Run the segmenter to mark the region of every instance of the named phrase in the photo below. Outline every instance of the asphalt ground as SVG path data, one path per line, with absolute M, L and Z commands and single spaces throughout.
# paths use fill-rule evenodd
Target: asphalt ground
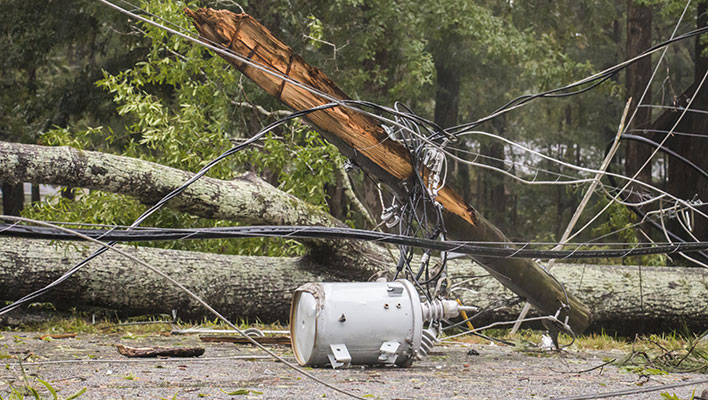
M 58 398 L 65 398 L 85 388 L 85 392 L 77 399 L 292 399 L 349 398 L 309 379 L 281 363 L 268 358 L 259 350 L 249 345 L 201 342 L 197 335 L 183 336 L 122 336 L 115 334 L 80 334 L 73 338 L 42 340 L 39 332 L 0 332 L 0 397 L 7 400 L 14 389 L 21 390 L 27 383 L 36 389 L 43 398 L 54 398 L 39 380 L 45 381 L 57 392 Z M 485 344 L 450 344 L 436 346 L 433 353 L 409 368 L 353 367 L 347 369 L 307 368 L 308 372 L 342 389 L 365 398 L 381 399 L 547 399 L 641 388 L 707 379 L 708 375 L 694 374 L 644 374 L 640 371 L 630 371 L 610 365 L 582 372 L 601 365 L 609 358 L 621 358 L 627 354 L 619 351 L 545 352 L 531 348 L 521 351 L 516 347 Z M 200 358 L 139 359 L 123 357 L 116 349 L 117 344 L 135 347 L 150 346 L 203 346 L 207 350 Z M 662 399 L 661 393 L 674 394 L 683 400 L 708 388 L 708 383 L 615 398 L 626 399 Z M 294 361 L 289 346 L 268 346 L 287 359 Z M 480 355 L 468 354 L 472 350 Z

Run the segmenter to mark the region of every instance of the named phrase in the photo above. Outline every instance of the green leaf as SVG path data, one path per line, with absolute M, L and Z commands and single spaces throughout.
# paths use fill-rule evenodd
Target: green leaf
M 247 389 L 238 389 L 234 391 L 228 392 L 227 392 L 222 389 L 220 389 L 222 392 L 230 396 L 243 395 L 247 395 L 252 394 L 257 395 L 261 395 L 264 393 L 263 392 Z
M 56 390 L 46 381 L 39 378 L 36 379 L 41 383 L 41 384 L 45 386 L 52 396 L 53 399 L 56 400 L 58 399 L 58 396 Z
M 229 392 L 227 392 L 222 389 L 220 390 L 227 395 L 231 396 L 242 395 L 247 395 L 252 392 L 248 389 L 239 389 Z
M 87 388 L 82 388 L 82 389 L 70 396 L 65 399 L 66 400 L 72 400 L 77 398 L 82 395 L 86 392 Z

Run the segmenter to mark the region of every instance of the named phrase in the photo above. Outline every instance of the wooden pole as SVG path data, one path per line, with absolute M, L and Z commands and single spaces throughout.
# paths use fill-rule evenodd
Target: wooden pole
M 308 64 L 288 46 L 281 42 L 266 28 L 249 15 L 207 8 L 195 10 L 185 9 L 202 38 L 228 49 L 238 55 L 337 99 L 345 100 L 350 99 L 322 71 Z M 390 139 L 376 120 L 356 111 L 341 107 L 313 112 L 307 118 L 326 139 L 338 147 L 340 151 L 368 173 L 382 181 L 400 195 L 405 193 L 405 183 L 410 181 L 415 174 L 407 148 Z M 565 292 L 560 284 L 533 261 L 520 259 L 477 258 L 477 261 L 504 285 L 546 314 L 555 314 L 559 309 L 561 321 L 568 316 L 568 322 L 576 333 L 582 332 L 589 324 L 591 316 L 587 307 L 571 294 Z M 509 242 L 503 233 L 485 219 L 454 190 L 446 185 L 435 199 L 443 205 L 448 237 L 453 240 Z M 327 99 L 237 59 L 221 55 L 232 65 L 274 97 L 296 110 L 303 110 L 329 103 Z

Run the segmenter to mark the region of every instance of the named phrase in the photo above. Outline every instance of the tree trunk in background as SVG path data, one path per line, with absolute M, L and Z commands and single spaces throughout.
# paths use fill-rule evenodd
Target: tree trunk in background
M 708 179 L 685 163 L 669 157 L 668 191 L 680 198 L 687 200 L 699 199 L 704 202 L 708 200 Z M 668 146 L 677 153 L 687 158 L 702 169 L 708 171 L 708 140 L 689 136 L 675 135 L 667 139 Z M 698 36 L 695 42 L 695 58 L 694 83 L 680 99 L 681 103 L 677 106 L 685 106 L 708 70 L 708 56 L 704 54 L 708 46 L 700 40 L 706 36 Z M 688 112 L 684 116 L 676 131 L 708 135 L 708 114 Z M 705 82 L 691 106 L 692 109 L 703 110 L 708 109 L 708 89 Z M 697 222 L 693 227 L 693 234 L 700 240 L 708 240 L 708 224 L 698 216 Z M 697 8 L 697 28 L 706 27 L 708 6 L 705 2 L 699 2 Z M 677 232 L 684 232 L 679 224 L 674 223 L 671 228 Z M 681 113 L 675 111 L 671 119 L 673 124 Z M 702 207 L 703 212 L 708 213 L 708 207 Z
M 437 77 L 436 84 L 436 91 L 434 117 L 434 122 L 443 128 L 448 128 L 457 125 L 459 109 L 459 103 L 461 76 L 460 65 L 456 64 L 454 56 L 449 53 L 454 50 L 448 49 L 449 45 L 437 44 L 433 53 Z M 459 42 L 454 42 L 455 47 Z
M 460 38 L 453 34 L 443 35 L 444 40 L 434 44 L 432 50 L 436 71 L 436 89 L 435 98 L 434 121 L 437 125 L 443 128 L 449 128 L 458 125 L 460 89 L 462 77 L 462 63 L 458 54 Z M 447 178 L 449 183 L 460 189 L 460 193 L 465 201 L 472 201 L 472 196 L 470 176 L 470 165 L 459 162 L 453 159 L 448 159 L 450 171 Z M 453 150 L 454 154 L 461 158 L 467 158 L 461 152 Z M 467 149 L 464 140 L 456 145 L 465 149 Z
M 40 185 L 38 184 L 32 183 L 31 188 L 31 202 L 38 202 L 41 200 Z
M 3 213 L 6 215 L 19 216 L 24 206 L 24 188 L 22 182 L 14 182 L 12 183 L 2 183 L 3 207 Z
M 326 201 L 330 214 L 341 221 L 345 220 L 347 216 L 347 209 L 344 198 L 343 178 L 348 178 L 340 174 L 336 174 L 334 183 L 325 185 L 324 189 L 327 195 Z
M 708 180 L 705 176 L 682 161 L 669 155 L 668 178 L 668 184 L 667 191 L 680 198 L 688 201 L 697 199 L 703 202 L 708 201 Z M 695 43 L 695 58 L 694 81 L 674 102 L 675 107 L 686 107 L 692 96 L 696 96 L 691 105 L 691 109 L 702 110 L 708 109 L 708 82 L 695 94 L 699 84 L 708 70 L 708 56 L 704 55 L 707 45 L 700 40 L 702 36 L 698 36 Z M 666 140 L 666 145 L 672 150 L 686 158 L 705 171 L 708 171 L 708 139 L 676 134 Z M 708 115 L 702 113 L 686 112 L 674 130 L 677 132 L 708 135 Z M 677 110 L 668 110 L 658 117 L 651 128 L 661 131 L 667 131 L 673 128 L 682 113 Z M 695 223 L 691 224 L 692 230 L 691 234 L 701 241 L 708 240 L 708 224 L 700 217 L 696 216 Z M 689 241 L 694 239 L 675 218 L 666 221 L 671 231 Z M 708 6 L 705 2 L 700 2 L 697 8 L 697 28 L 706 27 Z M 658 133 L 654 141 L 661 142 L 666 134 Z M 701 211 L 708 213 L 708 207 L 702 206 Z
M 638 4 L 636 0 L 627 0 L 627 26 L 626 57 L 631 58 L 651 47 L 652 14 L 649 7 Z M 638 106 L 643 93 L 649 82 L 652 70 L 651 57 L 646 57 L 630 65 L 626 68 L 626 84 L 627 96 L 633 99 L 632 107 Z M 625 175 L 632 177 L 646 161 L 652 153 L 652 149 L 648 145 L 628 140 L 625 144 Z M 651 123 L 651 108 L 639 108 L 629 129 L 647 128 Z M 641 170 L 637 178 L 644 182 L 651 182 L 651 163 Z M 647 104 L 651 103 L 650 91 L 646 94 L 642 103 Z
M 509 217 L 506 207 L 506 199 L 504 177 L 499 173 L 484 169 L 479 171 L 477 175 L 478 176 L 477 185 L 478 189 L 477 198 L 482 213 L 499 225 L 501 229 L 506 230 Z M 483 156 L 490 157 L 481 159 L 481 162 L 503 170 L 505 169 L 504 162 L 505 157 L 504 148 L 504 144 L 498 140 L 487 138 L 482 138 L 480 146 L 480 152 Z M 503 115 L 493 119 L 492 124 L 496 133 L 501 136 L 505 136 L 505 127 L 506 117 Z

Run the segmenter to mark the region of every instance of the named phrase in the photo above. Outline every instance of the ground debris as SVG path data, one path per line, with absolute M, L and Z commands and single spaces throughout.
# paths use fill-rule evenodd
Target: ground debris
M 69 338 L 73 338 L 77 336 L 77 333 L 68 333 L 66 334 L 46 334 L 39 337 L 40 340 L 61 339 Z
M 199 336 L 199 340 L 206 342 L 226 342 L 240 344 L 253 344 L 248 338 L 241 336 L 226 335 L 218 336 L 210 335 L 208 336 Z M 261 344 L 267 344 L 290 345 L 292 340 L 287 336 L 253 336 L 252 339 Z
M 120 354 L 121 354 L 127 357 L 141 357 L 145 358 L 152 357 L 198 357 L 204 354 L 205 349 L 201 347 L 131 347 L 118 344 L 116 346 Z

